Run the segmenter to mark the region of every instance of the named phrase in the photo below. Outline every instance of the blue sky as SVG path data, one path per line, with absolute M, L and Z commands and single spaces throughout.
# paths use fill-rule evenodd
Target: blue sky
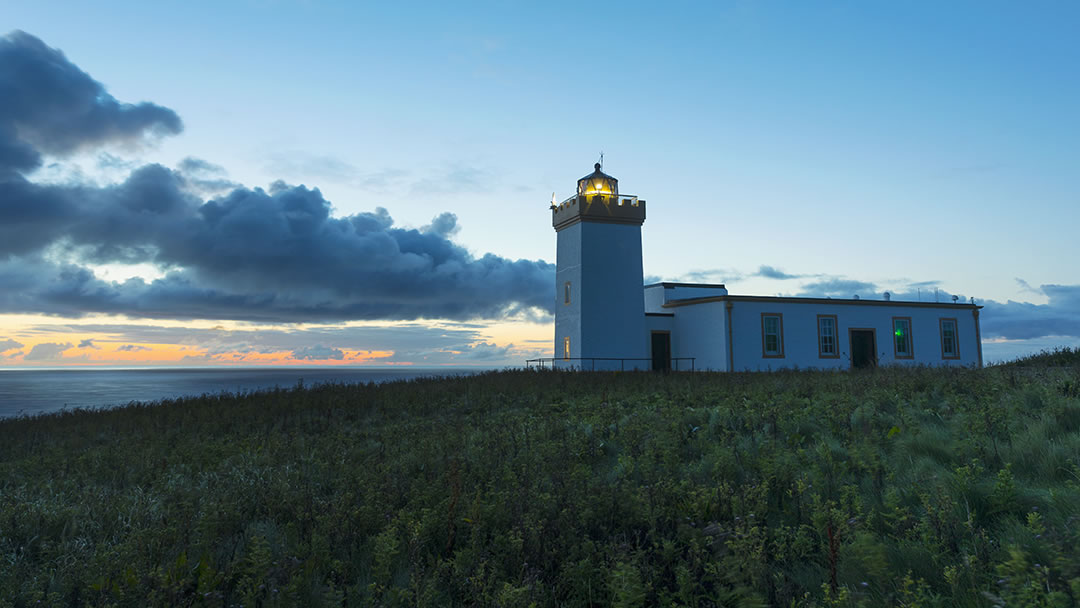
M 64 2 L 4 3 L 4 31 L 22 30 L 58 50 L 121 102 L 149 101 L 180 116 L 184 130 L 162 137 L 117 140 L 62 151 L 29 176 L 35 183 L 119 184 L 148 162 L 175 169 L 192 157 L 214 166 L 213 179 L 253 188 L 281 181 L 318 189 L 338 218 L 385 209 L 396 227 L 451 241 L 478 259 L 489 253 L 508 263 L 554 261 L 554 237 L 547 208 L 552 191 L 565 198 L 603 149 L 606 169 L 650 204 L 643 235 L 646 275 L 669 280 L 723 281 L 734 293 L 872 295 L 886 289 L 916 298 L 934 292 L 974 297 L 983 303 L 988 356 L 1010 356 L 1048 345 L 1080 343 L 1079 246 L 1072 233 L 1080 223 L 1079 140 L 1080 5 L 1064 2 L 762 3 L 550 3 L 122 2 Z M 439 317 L 335 319 L 343 352 L 388 351 L 403 360 L 453 363 L 468 355 L 501 365 L 548 345 L 551 324 L 541 311 L 511 309 Z M 24 345 L 6 352 L 10 365 L 39 343 L 76 345 L 87 337 L 66 327 L 83 314 L 96 326 L 162 327 L 166 320 L 190 329 L 199 319 L 146 318 L 123 308 L 54 311 L 10 306 L 0 324 L 0 340 Z M 249 334 L 221 353 L 260 349 L 259 331 L 285 331 L 296 338 L 284 350 L 329 347 L 326 330 L 310 337 L 296 322 L 327 323 L 327 318 L 226 318 L 219 314 L 205 325 Z M 178 262 L 91 260 L 67 257 L 102 279 L 157 278 Z M 410 350 L 394 347 L 392 326 L 408 322 Z M 422 230 L 447 211 L 457 219 L 443 234 Z M 133 333 L 92 334 L 119 346 L 137 342 Z M 433 336 L 428 351 L 416 346 L 425 330 Z M 463 332 L 449 346 L 440 341 L 447 330 Z M 63 357 L 94 359 L 73 346 Z M 372 339 L 357 337 L 357 322 L 371 329 Z

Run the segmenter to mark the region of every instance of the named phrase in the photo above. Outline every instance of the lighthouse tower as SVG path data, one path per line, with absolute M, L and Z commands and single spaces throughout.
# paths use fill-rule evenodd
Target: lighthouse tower
M 598 162 L 594 172 L 578 180 L 576 194 L 557 205 L 552 202 L 552 224 L 557 233 L 555 347 L 556 365 L 598 370 L 648 368 L 644 306 L 641 228 L 645 218 L 645 201 L 618 193 L 618 180 L 602 172 Z

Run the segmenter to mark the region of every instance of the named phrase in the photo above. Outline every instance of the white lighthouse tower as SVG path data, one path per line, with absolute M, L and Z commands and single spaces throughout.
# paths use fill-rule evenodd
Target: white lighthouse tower
M 598 370 L 648 368 L 644 306 L 641 228 L 645 218 L 645 201 L 633 196 L 619 195 L 617 179 L 602 172 L 598 162 L 594 172 L 578 180 L 576 194 L 557 205 L 552 204 L 552 224 L 557 233 L 555 342 L 555 365 Z

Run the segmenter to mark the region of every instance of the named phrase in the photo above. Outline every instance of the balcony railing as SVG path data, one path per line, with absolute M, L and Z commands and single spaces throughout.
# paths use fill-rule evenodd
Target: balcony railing
M 618 362 L 620 371 L 626 371 L 626 362 L 649 362 L 647 366 L 631 366 L 631 369 L 652 369 L 654 358 L 566 358 L 552 357 L 544 358 L 530 359 L 526 361 L 526 368 L 530 369 L 534 367 L 541 369 L 569 369 L 584 371 L 597 371 L 597 362 L 601 362 L 600 371 L 614 371 L 614 363 Z M 695 358 L 691 357 L 667 358 L 667 369 L 659 371 L 695 371 Z M 576 365 L 572 362 L 583 362 Z
M 617 206 L 626 205 L 636 206 L 639 201 L 639 197 L 635 195 L 622 194 L 618 195 L 607 193 L 584 193 L 570 196 L 557 205 L 556 208 L 564 208 L 579 198 L 590 199 L 595 196 L 600 196 L 604 198 L 611 199 Z

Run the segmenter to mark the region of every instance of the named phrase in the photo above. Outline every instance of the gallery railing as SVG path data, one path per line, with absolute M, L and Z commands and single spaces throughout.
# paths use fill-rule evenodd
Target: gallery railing
M 620 371 L 626 371 L 626 362 L 648 362 L 650 365 L 640 367 L 631 365 L 631 369 L 653 369 L 652 364 L 655 360 L 651 358 L 562 358 L 554 357 L 532 359 L 526 360 L 526 368 L 530 369 L 535 366 L 539 369 L 545 369 L 549 367 L 553 369 L 570 369 L 584 371 L 597 371 L 596 362 L 603 362 L 600 367 L 601 371 L 614 371 L 614 367 L 605 364 L 611 362 L 618 362 Z M 661 371 L 695 371 L 695 358 L 688 357 L 672 358 L 667 360 L 668 364 L 666 369 Z M 689 362 L 689 367 L 686 366 L 685 362 Z M 578 365 L 573 362 L 583 362 Z

